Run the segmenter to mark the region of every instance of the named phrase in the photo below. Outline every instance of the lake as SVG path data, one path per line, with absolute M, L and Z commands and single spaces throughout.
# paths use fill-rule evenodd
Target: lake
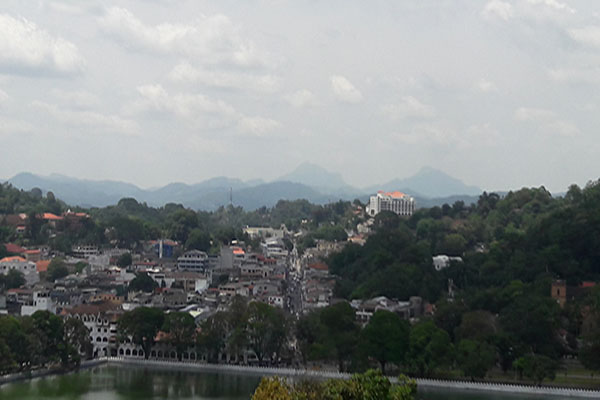
M 31 400 L 53 399 L 58 400 L 107 400 L 194 399 L 249 400 L 260 378 L 248 375 L 219 374 L 186 372 L 170 370 L 146 369 L 123 366 L 102 366 L 72 374 L 42 378 L 0 386 L 0 399 Z M 469 392 L 425 389 L 421 389 L 418 396 L 419 400 L 517 400 L 540 399 L 542 397 L 502 394 L 491 394 L 479 392 Z M 551 397 L 556 400 L 563 400 L 559 397 Z

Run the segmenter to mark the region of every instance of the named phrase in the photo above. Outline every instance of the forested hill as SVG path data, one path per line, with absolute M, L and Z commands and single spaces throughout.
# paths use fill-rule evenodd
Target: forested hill
M 582 189 L 572 186 L 564 198 L 554 198 L 543 188 L 509 192 L 503 199 L 495 194 L 483 193 L 475 205 L 466 208 L 462 202 L 419 210 L 409 219 L 402 219 L 391 213 L 382 213 L 375 218 L 376 233 L 369 238 L 365 246 L 348 245 L 345 250 L 329 259 L 331 270 L 342 278 L 338 287 L 338 294 L 344 297 L 368 297 L 381 294 L 396 298 L 407 298 L 413 295 L 421 295 L 435 301 L 447 286 L 449 277 L 459 289 L 469 289 L 503 287 L 516 280 L 543 285 L 542 292 L 549 293 L 550 279 L 566 279 L 569 284 L 575 285 L 587 280 L 595 281 L 600 279 L 600 185 L 593 183 Z M 433 268 L 431 257 L 437 254 L 463 257 L 465 263 L 454 263 L 451 267 L 437 273 Z

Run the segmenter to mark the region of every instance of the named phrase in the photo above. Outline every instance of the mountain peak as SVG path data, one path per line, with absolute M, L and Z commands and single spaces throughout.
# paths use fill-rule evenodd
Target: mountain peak
M 304 184 L 311 187 L 323 189 L 335 189 L 347 186 L 340 173 L 331 172 L 320 166 L 309 162 L 303 162 L 291 172 L 277 179 L 277 181 L 287 181 Z
M 395 179 L 381 186 L 380 189 L 385 190 L 397 190 L 402 189 L 411 195 L 420 194 L 429 198 L 444 197 L 455 195 L 479 195 L 482 190 L 475 186 L 467 185 L 460 180 L 449 175 L 443 171 L 434 168 L 429 166 L 424 166 L 415 175 L 402 179 Z

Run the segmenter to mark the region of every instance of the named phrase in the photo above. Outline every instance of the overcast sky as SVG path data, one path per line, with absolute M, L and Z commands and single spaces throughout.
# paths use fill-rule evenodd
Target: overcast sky
M 0 7 L 0 179 L 25 171 L 41 174 L 59 173 L 82 178 L 123 180 L 147 187 L 178 181 L 192 183 L 216 176 L 274 179 L 307 160 L 342 174 L 347 183 L 363 186 L 409 176 L 424 166 L 436 167 L 468 183 L 492 190 L 544 185 L 552 191 L 565 191 L 570 183 L 584 184 L 600 175 L 600 2 L 587 0 L 386 0 L 244 0 L 44 1 L 2 0 Z

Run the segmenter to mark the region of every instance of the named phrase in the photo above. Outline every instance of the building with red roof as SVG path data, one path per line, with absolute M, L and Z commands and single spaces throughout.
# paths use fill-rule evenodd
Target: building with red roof
M 414 198 L 406 194 L 399 191 L 387 192 L 383 191 L 379 191 L 375 196 L 371 196 L 369 203 L 366 208 L 366 212 L 371 216 L 374 216 L 383 211 L 390 211 L 402 216 L 409 216 L 413 214 L 416 206 Z

